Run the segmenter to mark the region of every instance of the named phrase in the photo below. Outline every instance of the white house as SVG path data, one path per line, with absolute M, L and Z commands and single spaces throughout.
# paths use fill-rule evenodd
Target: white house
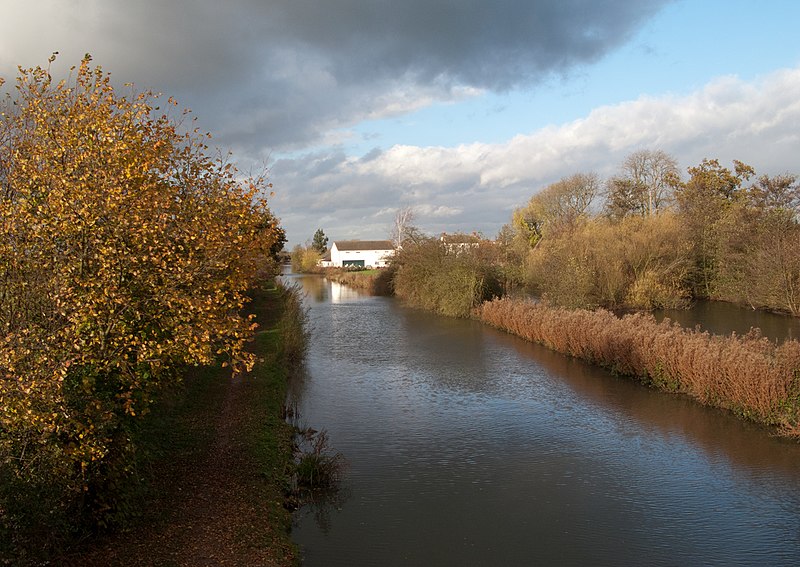
M 331 265 L 335 267 L 352 266 L 369 267 L 378 268 L 387 266 L 390 258 L 394 253 L 393 244 L 389 240 L 371 241 L 350 240 L 352 241 L 334 241 L 330 250 L 330 257 Z

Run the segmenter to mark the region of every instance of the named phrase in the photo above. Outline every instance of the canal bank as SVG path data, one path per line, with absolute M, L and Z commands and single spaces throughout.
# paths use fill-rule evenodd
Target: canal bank
M 80 566 L 225 565 L 250 566 L 289 566 L 297 564 L 297 551 L 289 534 L 291 516 L 285 505 L 292 472 L 294 430 L 283 418 L 290 366 L 286 360 L 294 358 L 284 325 L 286 296 L 273 286 L 254 291 L 249 309 L 261 326 L 249 348 L 261 358 L 251 372 L 231 377 L 230 369 L 216 366 L 188 370 L 184 389 L 155 408 L 145 424 L 142 450 L 153 456 L 139 472 L 148 485 L 145 493 L 132 495 L 130 505 L 140 506 L 140 517 L 115 532 L 97 536 L 51 560 L 51 564 Z

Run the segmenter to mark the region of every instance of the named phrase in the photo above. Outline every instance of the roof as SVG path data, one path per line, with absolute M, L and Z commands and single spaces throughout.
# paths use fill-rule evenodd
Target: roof
M 321 259 L 323 261 L 331 261 L 331 250 L 327 250 L 323 255 Z
M 440 240 L 443 242 L 450 244 L 455 244 L 480 243 L 481 239 L 478 235 L 474 234 L 466 234 L 460 233 L 450 234 L 442 233 Z
M 334 244 L 339 251 L 355 251 L 378 250 L 393 250 L 394 247 L 391 241 L 385 240 L 351 240 L 347 241 L 335 241 Z

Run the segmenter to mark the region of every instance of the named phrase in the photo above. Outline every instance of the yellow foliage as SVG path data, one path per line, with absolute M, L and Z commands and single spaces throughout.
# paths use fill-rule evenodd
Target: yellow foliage
M 282 234 L 261 193 L 269 187 L 263 178 L 240 181 L 235 167 L 209 155 L 205 136 L 196 131 L 181 134 L 178 123 L 167 114 L 159 114 L 157 96 L 146 92 L 129 98 L 117 95 L 107 74 L 85 57 L 69 81 L 54 82 L 46 68 L 20 69 L 15 95 L 6 99 L 0 122 L 0 379 L 0 466 L 27 475 L 44 461 L 59 465 L 38 473 L 59 475 L 78 470 L 86 485 L 90 467 L 114 450 L 115 432 L 123 421 L 144 414 L 155 393 L 175 379 L 181 366 L 211 363 L 222 352 L 236 371 L 249 369 L 255 361 L 243 348 L 252 333 L 253 322 L 238 315 L 247 298 L 245 293 Z

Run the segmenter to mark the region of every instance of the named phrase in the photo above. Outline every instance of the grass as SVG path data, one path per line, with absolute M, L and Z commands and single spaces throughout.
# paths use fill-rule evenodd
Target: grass
M 134 497 L 143 514 L 128 526 L 64 553 L 56 563 L 68 565 L 106 565 L 193 564 L 210 560 L 230 564 L 295 565 L 299 554 L 290 536 L 291 515 L 286 505 L 294 468 L 294 428 L 282 418 L 291 365 L 287 363 L 282 318 L 297 316 L 286 311 L 287 292 L 273 285 L 255 291 L 249 309 L 262 325 L 249 348 L 260 357 L 252 372 L 232 381 L 230 371 L 219 366 L 188 370 L 184 386 L 164 399 L 144 422 L 139 435 L 139 446 L 143 449 L 140 464 L 142 483 Z M 206 512 L 207 502 L 215 503 Z
M 330 448 L 328 436 L 326 430 L 318 431 L 311 429 L 298 430 L 299 440 L 296 453 L 295 480 L 298 491 L 298 498 L 302 501 L 305 492 L 319 490 L 335 490 L 338 486 L 344 464 L 343 456 Z

